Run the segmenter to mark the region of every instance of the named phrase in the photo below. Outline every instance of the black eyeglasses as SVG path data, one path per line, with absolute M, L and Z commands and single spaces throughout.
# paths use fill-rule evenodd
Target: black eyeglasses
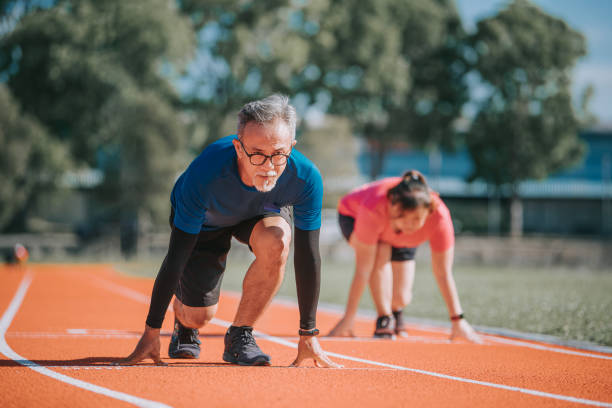
M 240 138 L 238 138 L 244 152 L 249 158 L 251 164 L 256 166 L 260 166 L 265 163 L 267 159 L 270 159 L 272 165 L 277 166 L 283 165 L 288 161 L 289 155 L 282 153 L 275 153 L 271 155 L 266 155 L 262 153 L 251 153 L 247 152 Z

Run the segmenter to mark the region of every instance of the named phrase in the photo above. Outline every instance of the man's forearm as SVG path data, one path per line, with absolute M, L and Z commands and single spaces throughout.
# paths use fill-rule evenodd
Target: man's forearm
M 316 324 L 316 313 L 320 288 L 320 272 L 321 264 L 319 248 L 319 229 L 310 231 L 301 230 L 296 227 L 294 241 L 294 265 L 299 308 L 300 312 L 300 328 L 306 330 L 315 328 Z
M 147 317 L 146 324 L 152 328 L 161 328 L 166 311 L 177 286 L 180 276 L 193 249 L 197 240 L 197 234 L 190 234 L 182 231 L 176 227 L 172 229 L 168 253 L 163 262 L 155 281 L 151 297 L 149 312 Z

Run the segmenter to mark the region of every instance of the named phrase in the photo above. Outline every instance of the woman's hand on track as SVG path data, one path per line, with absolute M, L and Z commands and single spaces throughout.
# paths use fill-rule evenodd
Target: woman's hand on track
M 353 323 L 348 321 L 343 318 L 337 324 L 329 333 L 326 337 L 356 337 L 353 330 Z
M 295 367 L 299 367 L 303 361 L 311 358 L 314 360 L 314 364 L 318 367 L 331 368 L 342 368 L 343 366 L 332 361 L 322 349 L 316 337 L 312 336 L 300 336 L 298 347 L 298 354 L 291 366 Z
M 452 341 L 458 338 L 462 338 L 470 342 L 478 344 L 482 344 L 483 342 L 479 335 L 478 335 L 466 320 L 462 319 L 453 322 L 451 331 L 450 340 Z
M 132 365 L 140 362 L 145 359 L 149 358 L 152 359 L 155 364 L 164 366 L 168 363 L 163 362 L 160 357 L 160 329 L 155 329 L 146 325 L 145 330 L 134 350 L 129 356 L 113 363 L 113 365 Z

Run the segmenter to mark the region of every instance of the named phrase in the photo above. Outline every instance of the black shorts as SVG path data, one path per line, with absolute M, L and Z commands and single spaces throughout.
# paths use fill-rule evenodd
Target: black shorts
M 192 307 L 203 307 L 217 304 L 219 299 L 221 284 L 226 265 L 227 255 L 230 249 L 232 236 L 244 244 L 249 245 L 250 236 L 254 227 L 259 220 L 269 217 L 280 216 L 292 226 L 292 213 L 288 207 L 282 207 L 280 213 L 274 212 L 267 212 L 232 226 L 226 227 L 211 231 L 200 231 L 195 247 L 187 262 L 176 289 L 175 295 L 184 305 Z M 175 212 L 172 208 L 170 218 L 171 228 L 175 228 L 173 222 Z
M 417 247 L 412 248 L 406 247 L 392 247 L 391 256 L 391 261 L 404 261 L 413 260 L 415 256 Z M 339 213 L 338 216 L 339 225 L 342 233 L 346 240 L 348 241 L 354 229 L 355 219 L 352 217 L 344 215 Z

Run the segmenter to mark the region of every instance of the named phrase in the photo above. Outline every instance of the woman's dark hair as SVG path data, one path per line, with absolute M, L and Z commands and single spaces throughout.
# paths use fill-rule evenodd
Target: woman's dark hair
M 392 205 L 399 204 L 402 210 L 412 210 L 422 206 L 429 209 L 433 208 L 432 192 L 429 187 L 423 174 L 416 170 L 408 170 L 402 177 L 402 181 L 392 188 L 388 190 L 387 197 Z

